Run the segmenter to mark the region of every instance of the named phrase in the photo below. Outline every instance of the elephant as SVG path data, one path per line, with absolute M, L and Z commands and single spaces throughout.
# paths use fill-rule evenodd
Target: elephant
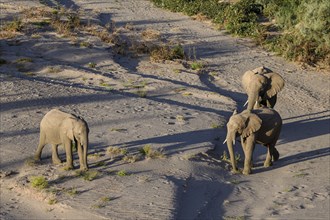
M 43 149 L 46 144 L 51 144 L 52 148 L 52 160 L 54 164 L 60 164 L 61 162 L 58 155 L 58 151 L 57 147 L 61 144 L 64 146 L 66 153 L 66 169 L 73 169 L 72 142 L 76 142 L 75 143 L 77 147 L 80 165 L 80 170 L 88 170 L 87 158 L 88 144 L 88 139 L 89 129 L 86 121 L 82 118 L 78 116 L 61 111 L 57 109 L 52 109 L 44 116 L 40 123 L 40 137 L 39 144 L 36 151 L 35 156 L 35 160 L 40 161 L 41 159 L 41 154 Z
M 275 106 L 277 99 L 277 95 L 283 88 L 285 83 L 283 78 L 278 74 L 262 66 L 255 69 L 251 71 L 251 70 L 244 73 L 242 77 L 242 85 L 248 96 L 248 99 L 244 106 L 248 103 L 247 110 L 251 110 L 255 107 L 262 105 L 272 108 Z
M 227 126 L 227 134 L 226 139 L 223 143 L 227 143 L 228 149 L 233 172 L 238 173 L 235 159 L 233 149 L 233 145 L 235 145 L 235 141 L 236 135 L 240 135 L 241 139 L 241 143 L 245 156 L 243 174 L 247 175 L 251 173 L 252 160 L 254 148 L 256 143 L 268 147 L 266 159 L 264 163 L 264 167 L 268 167 L 272 165 L 272 161 L 277 161 L 279 158 L 279 153 L 275 147 L 277 141 L 281 132 L 282 122 L 281 115 L 273 109 L 263 106 L 259 108 L 251 110 L 245 110 L 238 114 L 235 111 L 228 121 Z

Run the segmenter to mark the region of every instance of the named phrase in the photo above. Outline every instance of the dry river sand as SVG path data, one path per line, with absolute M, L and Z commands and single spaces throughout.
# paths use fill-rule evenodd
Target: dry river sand
M 24 9 L 35 7 L 54 7 L 56 2 L 65 7 L 80 11 L 84 21 L 88 20 L 103 27 L 110 22 L 120 29 L 120 35 L 135 40 L 147 29 L 155 31 L 160 35 L 159 41 L 180 43 L 206 65 L 202 72 L 195 71 L 180 62 L 153 62 L 145 55 L 117 55 L 113 46 L 85 33 L 79 33 L 74 42 L 51 31 L 45 31 L 34 37 L 30 34 L 20 35 L 13 39 L 0 39 L 0 56 L 8 62 L 0 67 L 1 92 L 0 167 L 1 200 L 0 219 L 261 219 L 329 219 L 330 168 L 329 131 L 329 71 L 307 68 L 275 56 L 245 39 L 235 38 L 222 31 L 214 30 L 209 23 L 194 20 L 184 15 L 156 8 L 148 1 L 140 0 L 110 1 L 72 0 L 14 1 L 4 0 L 0 2 L 1 20 L 8 20 Z M 281 157 L 270 169 L 262 166 L 266 151 L 265 147 L 257 146 L 254 155 L 255 168 L 250 176 L 231 174 L 229 164 L 219 158 L 227 148 L 222 143 L 225 138 L 226 129 L 225 124 L 234 109 L 242 110 L 246 97 L 240 83 L 241 75 L 246 71 L 263 65 L 282 75 L 286 82 L 285 88 L 280 93 L 275 108 L 283 118 L 283 128 L 277 147 Z M 37 146 L 40 120 L 51 108 L 57 108 L 80 115 L 88 122 L 90 129 L 89 165 L 92 171 L 98 171 L 99 176 L 90 182 L 76 175 L 75 170 L 65 171 L 62 165 L 51 165 L 50 147 L 45 147 L 41 164 L 31 165 L 29 162 Z M 154 149 L 161 150 L 167 157 L 160 159 L 143 159 L 133 163 L 124 162 L 121 157 L 110 157 L 106 148 L 113 146 L 125 149 L 132 155 L 138 155 L 139 149 L 148 144 Z M 50 184 L 47 192 L 31 188 L 30 177 L 44 175 Z M 17 65 L 18 58 L 30 58 L 32 62 Z M 92 47 L 77 46 L 77 42 L 88 42 Z M 235 150 L 243 157 L 242 150 L 238 141 Z M 118 176 L 118 171 L 126 171 L 127 175 Z M 62 149 L 61 158 L 66 157 Z M 76 157 L 75 166 L 79 163 Z

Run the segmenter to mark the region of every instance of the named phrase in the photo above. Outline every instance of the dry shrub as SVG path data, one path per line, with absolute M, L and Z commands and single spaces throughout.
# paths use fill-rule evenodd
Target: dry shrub
M 146 144 L 143 148 L 139 149 L 140 153 L 146 157 L 147 158 L 153 159 L 160 158 L 164 158 L 166 157 L 164 153 L 161 151 L 156 150 L 152 148 L 150 144 Z
M 8 39 L 16 37 L 23 28 L 23 23 L 21 18 L 16 17 L 13 21 L 6 22 L 3 24 L 1 24 L 0 33 L 0 39 Z
M 151 29 L 146 29 L 146 30 L 141 33 L 143 34 L 141 34 L 143 39 L 148 40 L 155 40 L 160 39 L 160 35 L 161 36 L 159 31 Z
M 127 149 L 119 148 L 120 147 L 109 146 L 106 151 L 107 155 L 108 155 L 112 158 L 113 158 L 117 156 L 123 156 L 127 154 L 128 153 Z
M 0 31 L 0 39 L 10 39 L 15 37 L 19 34 L 18 32 L 4 31 Z
M 121 159 L 124 161 L 129 163 L 133 163 L 141 159 L 139 155 L 132 155 L 128 154 L 126 155 Z
M 22 14 L 26 17 L 24 18 L 31 19 L 38 19 L 42 17 L 46 17 L 50 18 L 55 12 L 56 11 L 52 11 L 48 8 L 44 7 L 31 7 L 33 8 L 24 9 L 22 12 Z
M 199 14 L 192 16 L 193 19 L 199 21 L 204 21 L 211 20 L 209 18 L 201 13 L 197 13 Z
M 150 55 L 150 59 L 153 61 L 176 60 L 174 59 L 185 59 L 186 57 L 184 50 L 182 46 L 183 45 L 178 44 L 173 47 L 171 47 L 167 45 L 155 46 L 151 51 Z

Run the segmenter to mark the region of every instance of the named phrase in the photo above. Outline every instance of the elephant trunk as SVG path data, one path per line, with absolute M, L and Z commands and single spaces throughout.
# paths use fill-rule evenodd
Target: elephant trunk
M 248 96 L 248 101 L 247 101 L 248 103 L 247 110 L 253 110 L 255 105 L 257 104 L 255 103 L 258 103 L 259 96 L 258 95 L 259 93 L 258 92 L 254 92 L 254 94 Z
M 234 173 L 238 172 L 236 165 L 235 157 L 233 147 L 234 144 L 235 146 L 235 139 L 236 133 L 234 132 L 228 132 L 227 135 L 226 140 L 229 153 L 230 157 L 231 165 L 232 163 L 232 169 Z

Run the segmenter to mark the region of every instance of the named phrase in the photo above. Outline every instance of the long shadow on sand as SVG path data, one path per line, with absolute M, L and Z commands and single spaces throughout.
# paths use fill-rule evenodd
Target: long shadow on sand
M 177 198 L 175 206 L 177 211 L 175 218 L 178 219 L 220 219 L 223 217 L 224 213 L 223 205 L 226 199 L 233 191 L 235 187 L 231 184 L 226 184 L 218 180 L 199 180 L 193 177 L 189 177 L 189 178 L 185 180 L 176 178 L 172 176 L 166 177 L 177 185 Z M 234 205 L 234 202 L 230 203 Z
M 40 3 L 45 5 L 51 7 L 55 8 L 60 6 L 63 7 L 69 8 L 74 10 L 78 10 L 79 8 L 79 7 L 74 1 L 70 0 L 43 0 L 41 1 L 40 2 Z
M 302 140 L 319 136 L 324 135 L 330 134 L 330 111 L 322 111 L 324 112 L 319 112 L 307 115 L 305 115 L 289 118 L 283 119 L 284 123 L 282 129 L 280 138 L 282 140 L 277 144 L 278 146 L 283 144 L 290 143 L 295 141 Z M 286 123 L 284 122 L 290 120 L 296 120 L 292 122 Z M 329 143 L 326 145 L 329 146 Z M 319 143 L 314 143 L 317 144 Z
M 192 150 L 205 147 L 209 148 L 214 145 L 210 143 L 216 138 L 219 133 L 219 129 L 206 129 L 202 130 L 199 130 L 180 133 L 171 134 L 157 137 L 153 137 L 134 141 L 129 142 L 117 143 L 114 145 L 124 146 L 130 150 L 130 152 L 137 152 L 142 147 L 147 144 L 156 145 L 163 150 L 165 154 L 169 156 L 175 154 L 188 150 Z M 107 146 L 101 147 L 96 147 L 95 149 L 105 148 Z

